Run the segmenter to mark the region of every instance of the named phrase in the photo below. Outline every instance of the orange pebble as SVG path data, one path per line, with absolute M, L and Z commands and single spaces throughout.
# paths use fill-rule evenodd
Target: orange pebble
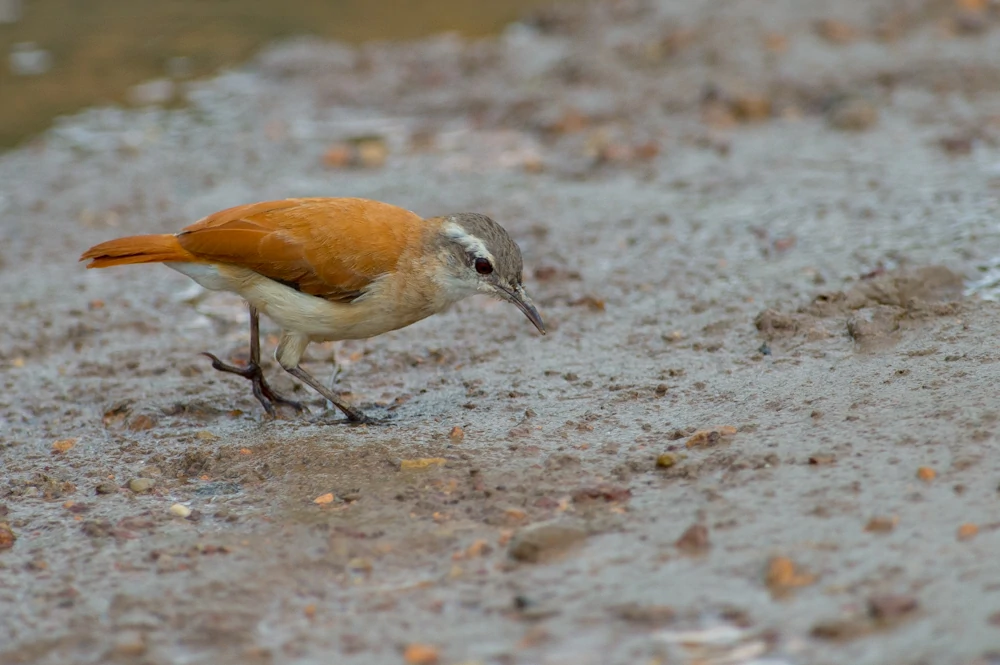
M 439 662 L 440 658 L 439 650 L 434 646 L 422 644 L 412 644 L 407 646 L 404 652 L 404 661 L 410 665 L 435 665 Z
M 73 448 L 78 440 L 74 438 L 69 439 L 64 439 L 56 441 L 52 444 L 52 448 L 53 452 L 61 453 L 66 452 Z
M 968 540 L 976 536 L 979 531 L 979 527 L 975 524 L 971 523 L 962 524 L 958 529 L 957 534 L 958 540 Z

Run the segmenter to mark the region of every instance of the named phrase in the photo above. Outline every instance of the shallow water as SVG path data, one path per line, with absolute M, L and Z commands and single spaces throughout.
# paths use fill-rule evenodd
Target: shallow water
M 17 11 L 18 0 L 0 0 L 0 53 L 4 61 L 0 69 L 0 147 L 11 146 L 47 127 L 53 118 L 90 105 L 140 100 L 143 93 L 129 95 L 129 88 L 143 81 L 163 77 L 178 79 L 203 76 L 225 66 L 241 62 L 267 42 L 292 36 L 311 35 L 357 43 L 370 40 L 415 38 L 444 31 L 455 31 L 472 36 L 491 34 L 533 8 L 549 4 L 543 0 L 506 0 L 502 2 L 464 2 L 460 0 L 422 0 L 399 3 L 388 0 L 297 0 L 290 2 L 271 0 L 178 0 L 167 2 L 29 0 Z

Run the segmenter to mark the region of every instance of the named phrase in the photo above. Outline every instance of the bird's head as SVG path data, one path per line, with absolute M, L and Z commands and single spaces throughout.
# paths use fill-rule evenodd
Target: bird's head
M 438 255 L 441 260 L 441 269 L 438 274 L 438 282 L 447 293 L 449 300 L 456 301 L 480 292 L 516 305 L 542 334 L 546 333 L 544 323 L 522 284 L 522 256 L 519 248 L 503 227 L 485 215 L 474 213 L 459 213 L 439 218 Z

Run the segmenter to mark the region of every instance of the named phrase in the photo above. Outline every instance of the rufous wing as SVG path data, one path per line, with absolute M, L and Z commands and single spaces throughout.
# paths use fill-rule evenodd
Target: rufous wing
M 422 218 L 402 208 L 370 200 L 347 198 L 302 198 L 257 203 L 234 207 L 211 215 L 182 230 L 177 237 L 181 247 L 199 260 L 241 266 L 309 294 L 335 301 L 348 302 L 358 297 L 376 278 L 393 271 L 406 248 L 421 241 L 427 225 Z

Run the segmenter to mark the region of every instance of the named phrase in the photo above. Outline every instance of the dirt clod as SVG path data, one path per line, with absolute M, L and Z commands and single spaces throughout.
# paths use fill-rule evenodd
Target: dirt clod
M 14 532 L 9 524 L 0 521 L 0 551 L 12 548 L 17 538 Z
M 98 494 L 114 494 L 119 490 L 118 486 L 114 483 L 110 481 L 104 481 L 95 485 L 95 492 Z
M 834 105 L 828 114 L 828 122 L 830 126 L 838 130 L 859 132 L 870 129 L 876 122 L 878 118 L 878 111 L 872 103 L 866 100 L 854 98 L 840 102 Z
M 444 466 L 448 461 L 444 458 L 422 458 L 418 459 L 405 459 L 400 461 L 400 470 L 416 470 L 425 469 L 437 466 Z
M 53 453 L 64 453 L 72 449 L 77 444 L 77 439 L 73 438 L 68 439 L 63 439 L 56 441 L 52 444 L 52 449 Z
M 540 523 L 526 527 L 514 535 L 508 547 L 508 554 L 513 560 L 529 563 L 541 563 L 553 560 L 565 554 L 587 538 L 587 532 L 580 528 L 572 525 L 553 523 Z
M 84 521 L 81 525 L 81 530 L 88 538 L 103 538 L 111 535 L 113 531 L 113 526 L 109 521 L 101 519 Z
M 848 318 L 846 325 L 848 334 L 859 344 L 873 345 L 885 340 L 890 340 L 900 327 L 900 321 L 896 310 L 889 307 L 875 307 L 858 310 L 855 314 Z
M 677 614 L 673 608 L 663 605 L 646 605 L 638 603 L 627 603 L 609 607 L 610 613 L 617 618 L 632 623 L 641 624 L 652 627 L 665 625 L 674 621 Z
M 150 414 L 138 414 L 128 419 L 126 426 L 128 430 L 135 432 L 150 430 L 157 426 L 159 420 Z
M 601 484 L 597 486 L 582 488 L 572 493 L 572 500 L 576 503 L 597 500 L 602 500 L 610 502 L 614 502 L 627 501 L 631 496 L 631 490 L 627 487 L 608 484 Z
M 864 528 L 864 532 L 875 533 L 888 533 L 894 530 L 898 522 L 898 517 L 874 516 L 866 524 Z
M 873 629 L 869 621 L 858 618 L 850 618 L 848 619 L 841 619 L 825 620 L 817 623 L 810 629 L 810 635 L 817 639 L 833 641 L 848 641 L 868 635 Z
M 774 596 L 780 596 L 795 588 L 814 584 L 818 577 L 813 574 L 802 572 L 790 558 L 782 556 L 776 556 L 769 561 L 765 575 L 765 582 Z
M 910 595 L 880 595 L 869 598 L 868 603 L 868 612 L 872 618 L 882 622 L 892 622 L 900 619 L 918 609 L 919 605 L 917 598 Z
M 675 543 L 676 547 L 683 552 L 691 554 L 703 553 L 709 549 L 711 545 L 709 538 L 709 533 L 707 527 L 701 524 L 695 524 L 688 527 Z
M 843 21 L 832 19 L 823 19 L 816 22 L 815 27 L 815 32 L 823 39 L 833 44 L 842 45 L 855 41 L 858 37 L 858 30 L 853 26 Z
M 713 446 L 723 442 L 726 438 L 734 436 L 738 431 L 736 427 L 730 426 L 718 426 L 705 429 L 699 430 L 689 437 L 685 444 L 688 448 L 702 446 Z

